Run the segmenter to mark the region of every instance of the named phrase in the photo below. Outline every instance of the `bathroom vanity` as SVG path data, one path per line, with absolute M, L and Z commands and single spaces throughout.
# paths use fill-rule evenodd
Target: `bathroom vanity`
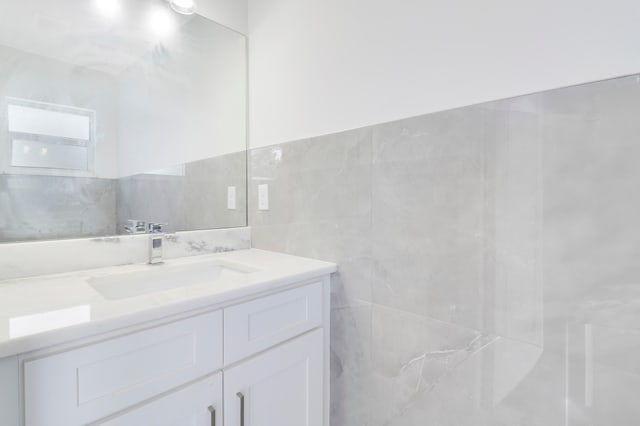
M 59 426 L 92 425 L 117 426 L 163 425 L 188 426 L 329 426 L 329 275 L 337 269 L 334 264 L 253 249 L 169 260 L 161 266 L 130 265 L 0 282 L 0 363 L 0 423 L 4 426 Z

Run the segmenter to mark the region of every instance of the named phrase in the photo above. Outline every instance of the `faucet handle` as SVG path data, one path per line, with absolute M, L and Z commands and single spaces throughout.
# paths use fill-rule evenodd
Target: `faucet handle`
M 168 226 L 168 223 L 148 223 L 148 233 L 162 233 L 163 231 L 163 226 Z
M 125 231 L 130 234 L 136 234 L 145 233 L 145 223 L 144 221 L 136 220 L 129 219 L 124 227 Z

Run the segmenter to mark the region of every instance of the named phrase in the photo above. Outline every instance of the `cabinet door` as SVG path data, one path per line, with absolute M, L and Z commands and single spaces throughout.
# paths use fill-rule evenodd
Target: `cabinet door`
M 163 426 L 222 426 L 222 372 L 173 392 L 167 395 L 124 413 L 93 424 L 97 426 L 140 426 L 144 425 Z
M 318 329 L 241 363 L 225 372 L 225 426 L 323 426 L 323 377 L 323 329 Z

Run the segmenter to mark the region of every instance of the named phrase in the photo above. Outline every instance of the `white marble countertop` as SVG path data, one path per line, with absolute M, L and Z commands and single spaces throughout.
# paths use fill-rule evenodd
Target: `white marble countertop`
M 139 264 L 109 267 L 75 272 L 0 281 L 0 358 L 44 348 L 70 341 L 116 330 L 174 315 L 232 302 L 239 299 L 283 288 L 295 283 L 335 272 L 336 264 L 255 249 L 249 249 L 223 253 L 167 260 L 164 265 L 154 266 Z M 115 300 L 108 300 L 87 281 L 96 277 L 113 276 L 156 268 L 191 265 L 210 261 L 227 262 L 256 270 L 246 274 L 231 274 L 209 283 L 203 282 L 192 285 Z

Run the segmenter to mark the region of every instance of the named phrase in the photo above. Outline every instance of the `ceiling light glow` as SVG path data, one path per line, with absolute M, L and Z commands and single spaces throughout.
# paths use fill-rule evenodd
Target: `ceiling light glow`
M 120 0 L 95 0 L 95 4 L 99 12 L 104 16 L 108 18 L 112 18 L 119 14 L 122 5 Z
M 162 8 L 158 8 L 153 10 L 149 16 L 148 25 L 150 31 L 155 35 L 159 37 L 164 37 L 172 33 L 174 29 L 174 22 L 170 13 L 168 9 Z

